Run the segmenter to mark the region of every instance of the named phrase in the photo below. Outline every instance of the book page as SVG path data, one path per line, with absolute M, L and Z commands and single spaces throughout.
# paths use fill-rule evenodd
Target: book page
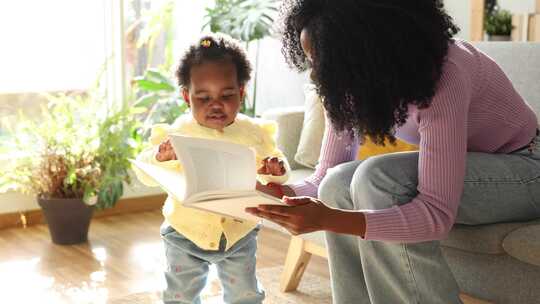
M 155 182 L 159 184 L 163 189 L 177 201 L 182 201 L 186 198 L 185 191 L 185 180 L 184 176 L 181 172 L 177 172 L 163 168 L 159 166 L 135 160 L 130 160 L 131 163 L 146 174 L 153 178 Z
M 186 202 L 193 195 L 199 193 L 209 191 L 222 192 L 227 193 L 228 190 L 239 191 L 250 191 L 255 190 L 256 180 L 256 168 L 255 155 L 254 151 L 246 146 L 227 142 L 207 139 L 189 137 L 178 135 L 171 135 L 170 139 L 178 158 L 183 165 L 186 182 Z
M 252 195 L 248 196 L 233 197 L 213 200 L 205 201 L 199 201 L 188 206 L 190 207 L 207 211 L 241 220 L 261 221 L 262 219 L 245 212 L 245 208 L 250 207 L 256 207 L 261 204 L 285 205 L 282 201 L 274 197 L 270 196 L 256 190 Z
M 222 190 L 216 191 L 206 191 L 194 194 L 189 197 L 190 198 L 183 203 L 190 204 L 205 201 L 222 199 L 235 197 L 243 197 L 252 196 L 258 191 L 238 191 L 230 190 L 226 191 Z

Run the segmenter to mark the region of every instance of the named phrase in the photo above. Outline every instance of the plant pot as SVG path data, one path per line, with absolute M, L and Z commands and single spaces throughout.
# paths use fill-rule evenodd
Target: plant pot
M 44 216 L 49 228 L 49 230 L 53 243 L 62 245 L 66 245 L 82 243 L 87 241 L 90 222 L 93 212 L 93 207 L 86 205 L 82 199 L 61 199 L 53 198 L 49 199 L 38 196 L 37 200 L 43 211 Z
M 488 41 L 511 41 L 511 36 L 507 35 L 488 35 Z

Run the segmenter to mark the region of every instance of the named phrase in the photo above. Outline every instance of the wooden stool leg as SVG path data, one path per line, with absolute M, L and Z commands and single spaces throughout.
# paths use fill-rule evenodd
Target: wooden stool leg
M 281 277 L 280 288 L 281 292 L 288 292 L 296 290 L 302 277 L 305 270 L 310 259 L 312 254 L 306 251 L 305 250 L 305 242 L 301 237 L 292 236 L 291 239 L 285 263 L 283 272 Z

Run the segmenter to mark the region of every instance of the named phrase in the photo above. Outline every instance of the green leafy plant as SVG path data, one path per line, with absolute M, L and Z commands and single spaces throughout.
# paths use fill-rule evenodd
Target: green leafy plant
M 178 86 L 169 78 L 167 74 L 157 69 L 147 69 L 144 75 L 133 78 L 133 85 L 136 89 L 137 95 L 141 96 L 135 101 L 134 106 L 140 109 L 143 109 L 139 115 L 139 119 L 144 122 L 142 126 L 145 133 L 147 133 L 151 126 L 157 123 L 171 123 L 189 108 L 181 96 Z
M 173 15 L 175 8 L 175 1 L 169 0 L 160 5 L 145 11 L 139 19 L 133 21 L 132 29 L 126 35 L 133 35 L 133 28 L 137 28 L 140 32 L 135 46 L 138 52 L 143 51 L 147 57 L 147 63 L 140 75 L 132 78 L 131 87 L 132 105 L 142 110 L 136 117 L 142 122 L 140 133 L 146 138 L 152 125 L 159 123 L 172 123 L 187 110 L 188 106 L 183 100 L 177 86 L 168 72 L 173 65 L 174 20 Z M 158 42 L 164 45 L 163 63 L 153 67 L 154 62 L 153 58 Z
M 256 57 L 255 62 L 255 74 L 253 78 L 253 86 L 251 107 L 244 102 L 241 112 L 249 115 L 254 116 L 256 111 L 256 98 L 257 80 L 259 53 L 259 40 L 272 35 L 273 24 L 278 11 L 278 6 L 279 2 L 276 0 L 216 0 L 213 7 L 206 8 L 205 23 L 203 29 L 208 28 L 213 32 L 219 32 L 227 34 L 246 43 L 246 49 L 251 41 L 257 41 Z
M 485 8 L 486 14 L 490 14 L 496 9 L 498 5 L 497 0 L 485 0 Z
M 275 16 L 278 10 L 277 8 L 278 2 L 275 0 L 215 0 L 215 6 L 206 9 L 206 22 L 204 28 L 209 27 L 212 32 L 219 32 L 226 33 L 234 38 L 247 42 L 261 39 L 267 36 L 271 35 Z
M 141 140 L 136 131 L 138 123 L 134 118 L 139 110 L 125 105 L 115 107 L 111 106 L 105 95 L 97 87 L 85 93 L 59 94 L 45 95 L 49 103 L 42 106 L 41 116 L 37 119 L 29 117 L 21 112 L 16 124 L 7 126 L 10 140 L 5 141 L 2 145 L 3 152 L 11 156 L 0 178 L 0 193 L 14 191 L 46 198 L 80 198 L 88 204 L 96 204 L 97 210 L 114 206 L 123 193 L 125 182 L 130 183 L 130 176 L 128 171 L 130 167 L 129 159 L 134 157 L 139 151 Z
M 485 23 L 485 30 L 488 35 L 494 35 L 509 36 L 513 28 L 512 23 L 512 15 L 510 11 L 506 10 L 501 10 L 497 7 L 486 14 Z
M 174 18 L 173 15 L 175 8 L 175 2 L 171 0 L 165 2 L 156 9 L 146 10 L 140 20 L 135 23 L 145 23 L 142 29 L 136 45 L 138 49 L 145 47 L 148 54 L 148 68 L 153 61 L 156 43 L 163 35 L 165 54 L 158 54 L 164 58 L 163 66 L 168 67 L 172 66 L 174 60 L 173 55 Z

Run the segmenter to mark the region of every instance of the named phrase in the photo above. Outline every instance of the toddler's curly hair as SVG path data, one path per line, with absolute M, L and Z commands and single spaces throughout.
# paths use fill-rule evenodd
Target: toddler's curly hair
M 206 62 L 224 61 L 233 63 L 236 67 L 238 82 L 240 86 L 243 86 L 250 80 L 252 68 L 245 51 L 235 39 L 223 34 L 208 34 L 199 39 L 197 43 L 191 45 L 187 51 L 180 60 L 176 73 L 179 86 L 185 88 L 189 88 L 190 84 L 190 73 L 193 66 L 201 65 Z

